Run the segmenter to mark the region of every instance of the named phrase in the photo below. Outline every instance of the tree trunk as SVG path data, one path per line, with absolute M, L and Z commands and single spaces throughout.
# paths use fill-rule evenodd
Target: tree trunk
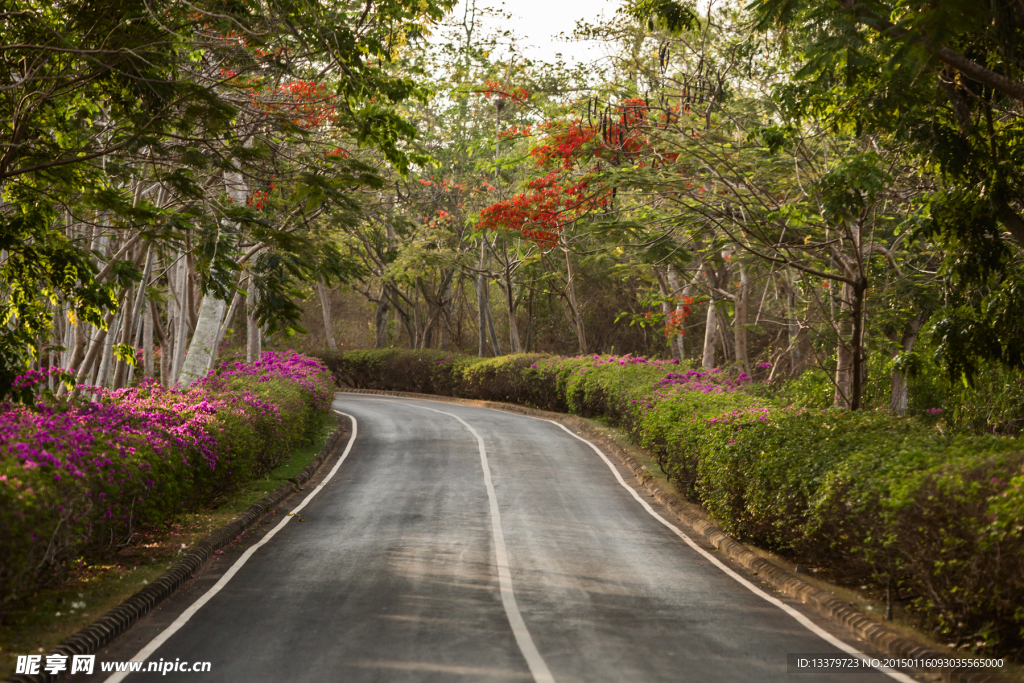
M 746 269 L 741 262 L 739 266 L 739 281 L 734 300 L 734 318 L 733 322 L 734 336 L 735 361 L 739 370 L 749 375 L 750 371 L 748 355 L 748 332 L 746 327 L 748 320 L 748 305 L 750 285 Z
M 77 379 L 79 367 L 86 355 L 86 346 L 89 340 L 89 335 L 86 329 L 87 323 L 79 320 L 74 327 L 74 338 L 73 347 L 69 350 L 68 359 L 64 364 L 65 368 L 76 372 L 76 381 L 82 381 Z M 62 396 L 68 393 L 67 387 L 62 383 L 57 392 L 57 396 Z
M 130 297 L 126 297 L 123 308 L 120 336 L 119 344 L 123 346 L 131 345 L 133 341 L 133 335 L 134 329 L 132 313 L 134 307 L 127 304 Z M 118 359 L 116 362 L 111 385 L 113 389 L 118 389 L 123 387 L 126 379 L 128 364 L 126 361 Z
M 679 322 L 685 321 L 683 297 L 689 295 L 689 286 L 681 291 L 676 272 L 672 266 L 669 266 L 666 273 L 669 295 L 675 299 L 676 303 L 675 311 Z M 671 339 L 672 356 L 678 360 L 682 361 L 685 357 L 685 348 L 682 330 L 679 334 L 674 334 Z
M 716 367 L 715 360 L 715 348 L 717 333 L 717 314 L 715 308 L 716 298 L 712 295 L 711 299 L 708 303 L 707 318 L 702 359 L 702 369 L 709 370 Z
M 835 405 L 843 409 L 856 410 L 862 408 L 862 400 L 864 379 L 863 328 L 863 315 L 864 293 L 867 288 L 867 281 L 862 278 L 852 285 L 844 282 L 842 289 L 841 311 L 846 314 L 840 324 L 840 336 L 837 351 L 837 359 Z
M 508 312 L 509 326 L 510 352 L 514 354 L 522 353 L 522 346 L 516 320 L 516 296 L 512 276 L 512 271 L 510 265 L 506 264 L 504 275 L 505 283 L 504 287 Z
M 152 306 L 145 306 L 143 320 L 143 345 L 144 377 L 149 378 L 154 377 L 155 368 L 154 355 L 154 320 Z
M 199 290 L 198 279 L 194 271 L 194 264 L 189 250 L 185 256 L 186 270 L 186 283 L 185 287 L 186 295 L 184 299 L 186 303 L 187 320 L 189 325 L 189 332 L 194 334 L 198 321 L 198 306 L 202 304 L 199 295 Z
M 183 254 L 179 260 L 176 287 L 178 291 L 177 306 L 175 313 L 174 346 L 174 353 L 169 386 L 173 386 L 177 381 L 187 347 L 188 331 L 189 333 L 187 298 L 188 280 L 187 260 Z
M 170 387 L 171 361 L 173 357 L 173 337 L 169 329 L 165 332 L 163 325 L 160 319 L 160 313 L 155 301 L 150 301 L 150 319 L 153 324 L 153 332 L 155 333 L 161 349 L 160 368 L 160 380 L 162 385 L 166 387 Z
M 897 370 L 892 373 L 892 386 L 890 400 L 890 412 L 896 415 L 905 415 L 907 411 L 909 394 L 908 378 L 905 373 Z M 900 344 L 903 353 L 908 353 L 912 350 L 920 331 L 930 314 L 930 310 L 922 310 L 915 318 L 908 322 L 904 329 Z
M 381 349 L 388 348 L 388 317 L 390 309 L 390 299 L 388 295 L 388 287 L 386 283 L 382 283 L 381 290 L 377 303 L 375 318 L 375 349 Z
M 247 351 L 246 356 L 248 363 L 256 363 L 261 359 L 262 351 L 262 334 L 256 315 L 257 300 L 256 302 L 257 292 L 254 280 L 250 273 L 250 278 L 247 290 L 246 304 L 247 342 L 246 347 Z
M 567 269 L 567 283 L 566 287 L 569 304 L 574 318 L 580 353 L 584 354 L 588 353 L 584 324 L 579 306 L 577 300 L 575 291 L 574 272 L 571 259 L 571 254 L 568 248 L 563 245 L 563 250 L 565 254 Z
M 485 280 L 484 285 L 484 297 L 486 317 L 486 321 L 489 338 L 492 351 L 495 357 L 502 355 L 499 341 L 497 336 L 493 318 L 493 313 L 489 303 L 489 294 L 487 290 L 487 284 Z
M 334 351 L 338 350 L 337 342 L 334 334 L 331 311 L 331 306 L 330 299 L 322 276 L 318 281 L 316 286 L 322 309 L 326 341 L 328 349 Z
M 219 330 L 216 344 L 214 357 L 211 364 L 211 369 L 216 362 L 219 353 L 227 335 L 227 332 L 235 317 L 238 309 L 244 297 L 240 289 L 234 294 L 230 305 Z
M 452 344 L 452 311 L 454 303 L 454 273 L 451 273 L 445 282 L 442 295 L 441 304 L 441 324 L 439 344 L 439 348 L 446 351 Z
M 108 313 L 104 319 L 104 324 L 107 329 L 100 329 L 95 337 L 91 340 L 88 351 L 85 354 L 85 358 L 77 372 L 75 380 L 76 385 L 82 384 L 91 375 L 93 367 L 102 351 L 108 334 L 108 330 L 114 319 L 115 313 Z M 122 290 L 118 295 L 118 300 L 124 296 L 126 290 Z M 72 394 L 77 393 L 77 386 L 72 390 Z M 85 324 L 80 322 L 80 326 Z
M 75 383 L 76 387 L 72 390 L 72 394 L 78 393 L 78 385 L 84 384 L 93 374 L 93 368 L 101 354 L 108 334 L 108 329 L 98 329 L 95 336 L 91 340 L 89 344 L 88 350 L 76 374 Z M 105 321 L 108 326 L 113 322 L 113 314 L 108 314 Z
M 866 378 L 866 357 L 864 345 L 864 300 L 868 285 L 866 278 L 861 277 L 853 288 L 854 298 L 852 309 L 853 323 L 853 336 L 851 340 L 852 362 L 852 373 L 851 410 L 860 410 L 863 406 L 863 390 Z
M 788 348 L 790 364 L 790 376 L 794 378 L 799 376 L 803 370 L 803 366 L 800 348 L 800 326 L 796 311 L 797 307 L 796 285 L 791 273 L 787 272 L 779 274 L 779 280 L 782 284 L 783 294 L 785 305 Z
M 94 385 L 103 387 L 107 386 L 107 380 L 112 359 L 114 339 L 116 338 L 121 328 L 120 324 L 123 317 L 123 305 L 120 312 L 115 316 L 110 329 L 104 340 L 104 348 L 102 349 Z
M 834 406 L 844 409 L 851 409 L 853 366 L 853 352 L 847 340 L 852 340 L 852 318 L 849 314 L 853 297 L 853 287 L 845 282 L 841 289 L 841 318 L 838 322 L 839 333 L 837 349 L 837 366 L 835 380 L 836 388 L 834 396 Z
M 154 249 L 151 243 L 146 251 L 145 263 L 142 280 L 140 281 L 138 294 L 132 308 L 131 343 L 136 350 L 144 343 L 145 311 L 146 291 L 152 269 Z M 135 364 L 126 369 L 127 376 L 125 386 L 130 385 L 133 380 L 135 372 Z M 143 354 L 147 353 L 144 348 Z
M 524 353 L 530 353 L 531 347 L 533 327 L 533 310 L 534 292 L 531 287 L 528 298 L 527 311 L 527 320 L 526 337 L 524 349 Z
M 182 389 L 188 388 L 195 380 L 205 376 L 209 370 L 215 356 L 218 337 L 227 306 L 227 302 L 208 292 L 202 300 L 195 331 L 178 376 L 178 381 Z

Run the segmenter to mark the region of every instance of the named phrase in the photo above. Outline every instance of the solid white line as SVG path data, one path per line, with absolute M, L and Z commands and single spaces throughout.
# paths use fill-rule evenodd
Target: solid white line
M 684 542 L 730 577 L 755 594 L 788 614 L 810 631 L 835 647 L 851 655 L 865 657 L 864 653 L 837 638 L 818 626 L 799 611 L 765 592 L 735 572 L 706 550 L 693 541 L 690 537 L 655 511 L 637 492 L 634 488 L 628 485 L 612 462 L 596 445 L 576 434 L 559 422 L 533 417 L 556 425 L 575 438 L 590 446 L 609 467 L 621 486 L 627 489 L 646 511 L 681 538 Z M 896 670 L 882 666 L 874 667 L 901 683 L 916 683 L 914 679 Z
M 637 492 L 634 488 L 628 485 L 612 462 L 596 445 L 576 434 L 559 422 L 552 420 L 525 415 L 518 416 L 551 423 L 559 427 L 570 435 L 591 447 L 607 465 L 617 480 L 647 512 L 682 539 L 685 543 L 726 574 L 756 595 L 785 612 L 810 631 L 830 644 L 848 654 L 860 657 L 866 657 L 863 652 L 837 638 L 818 626 L 803 614 L 789 605 L 768 594 L 735 572 L 713 555 L 701 547 L 680 529 L 656 512 Z M 917 683 L 914 679 L 901 672 L 887 667 L 874 667 L 900 683 Z M 509 416 L 508 412 L 493 408 L 486 408 Z M 425 398 L 416 400 L 431 401 Z M 389 400 L 375 398 L 371 400 Z M 462 421 L 458 416 L 451 416 Z M 433 409 L 416 406 L 428 410 Z
M 131 661 L 145 661 L 176 632 L 183 626 L 211 599 L 221 590 L 258 549 L 264 545 L 316 496 L 335 474 L 347 457 L 355 441 L 358 429 L 356 420 L 353 416 L 337 411 L 333 411 L 352 420 L 352 433 L 348 443 L 341 457 L 327 475 L 302 502 L 287 515 L 257 543 L 248 549 L 220 579 L 217 583 L 186 610 L 171 624 L 146 645 L 133 657 Z M 105 683 L 118 683 L 128 676 L 130 672 L 118 672 L 106 679 Z
M 458 415 L 413 404 L 401 403 L 400 404 L 445 415 L 456 419 L 471 432 L 477 441 L 482 469 L 489 502 L 492 532 L 494 543 L 501 599 L 516 642 L 524 657 L 536 683 L 556 683 L 554 678 L 535 644 L 518 607 L 513 588 L 507 548 L 505 542 L 497 500 L 483 438 L 475 429 Z M 400 403 L 385 399 L 373 399 L 388 402 Z

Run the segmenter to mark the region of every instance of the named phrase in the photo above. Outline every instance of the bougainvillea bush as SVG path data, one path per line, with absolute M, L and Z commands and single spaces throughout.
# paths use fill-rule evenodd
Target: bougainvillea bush
M 167 389 L 151 379 L 138 386 L 114 391 L 94 390 L 95 400 L 48 401 L 26 406 L 0 404 L 0 602 L 11 600 L 27 589 L 58 576 L 66 564 L 128 542 L 138 527 L 156 524 L 184 510 L 205 504 L 235 487 L 274 468 L 291 449 L 314 438 L 329 408 L 334 384 L 320 361 L 290 352 L 265 352 L 258 363 L 226 362 L 184 391 Z
M 323 354 L 324 361 L 339 379 L 354 387 L 421 392 L 514 403 L 610 420 L 643 446 L 679 492 L 705 508 L 731 535 L 820 569 L 841 584 L 872 587 L 881 596 L 891 584 L 894 596 L 927 627 L 958 645 L 1020 657 L 1024 641 L 1024 449 L 1016 439 L 951 434 L 936 410 L 922 419 L 893 417 L 881 411 L 800 410 L 774 400 L 759 378 L 768 368 L 754 368 L 755 376 L 690 369 L 670 361 L 610 356 L 555 357 L 529 354 L 487 360 L 429 351 L 386 350 Z

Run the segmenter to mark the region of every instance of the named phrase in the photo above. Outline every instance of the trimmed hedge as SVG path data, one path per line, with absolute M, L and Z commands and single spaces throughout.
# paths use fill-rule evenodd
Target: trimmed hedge
M 650 453 L 683 496 L 700 504 L 733 536 L 808 564 L 825 568 L 838 582 L 884 591 L 890 584 L 922 625 L 961 646 L 1020 658 L 1024 644 L 1024 450 L 1017 440 L 949 434 L 938 424 L 873 412 L 811 411 L 775 405 L 749 377 L 730 378 L 719 372 L 684 371 L 671 361 L 602 356 L 567 358 L 531 354 L 482 359 L 433 351 L 380 350 L 321 354 L 325 363 L 339 379 L 356 388 L 396 390 L 517 403 L 543 409 L 610 419 Z
M 130 541 L 135 528 L 160 524 L 182 511 L 210 503 L 224 493 L 275 468 L 290 450 L 315 438 L 333 397 L 333 381 L 318 360 L 293 353 L 266 353 L 258 364 L 225 363 L 184 391 L 169 390 L 150 380 L 137 387 L 115 391 L 100 390 L 100 400 L 45 401 L 28 407 L 0 404 L 0 606 L 63 574 L 68 566 Z

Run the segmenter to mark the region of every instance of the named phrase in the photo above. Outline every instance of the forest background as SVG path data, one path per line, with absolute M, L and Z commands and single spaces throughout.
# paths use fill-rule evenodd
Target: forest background
M 209 369 L 223 350 L 244 348 L 252 360 L 264 344 L 305 349 L 404 346 L 496 355 L 529 351 L 674 357 L 705 368 L 730 366 L 768 381 L 804 406 L 885 407 L 898 414 L 942 410 L 953 428 L 1016 434 L 1021 425 L 1021 250 L 1019 33 L 1024 9 L 1010 0 L 986 10 L 957 1 L 875 3 L 870 9 L 834 2 L 688 5 L 664 0 L 636 0 L 599 24 L 579 23 L 575 37 L 602 43 L 607 56 L 592 65 L 541 64 L 524 57 L 496 13 L 467 2 L 457 16 L 431 3 L 241 3 L 227 15 L 213 7 L 92 0 L 65 12 L 26 2 L 4 14 L 3 260 L 0 269 L 5 325 L 0 335 L 0 393 L 32 400 L 14 377 L 33 367 L 57 395 L 76 384 L 121 388 L 142 375 L 185 385 Z
M 826 460 L 861 473 L 873 497 L 908 514 L 855 518 L 865 542 L 832 533 L 820 558 L 861 557 L 872 586 L 915 589 L 949 578 L 918 612 L 958 646 L 1021 653 L 1024 636 L 1019 563 L 1024 513 L 1017 442 L 968 435 L 1018 435 L 1024 423 L 1024 139 L 1022 135 L 1024 2 L 755 0 L 749 4 L 627 0 L 613 16 L 577 26 L 576 37 L 602 44 L 606 57 L 587 65 L 529 60 L 498 14 L 467 1 L 456 14 L 447 0 L 198 0 L 75 0 L 59 5 L 19 0 L 0 8 L 0 318 L 0 411 L 23 441 L 5 436 L 2 465 L 55 497 L 32 518 L 51 524 L 65 481 L 25 455 L 42 441 L 27 420 L 132 407 L 134 395 L 156 396 L 181 418 L 185 393 L 210 410 L 205 393 L 220 382 L 264 384 L 260 372 L 309 383 L 308 404 L 326 411 L 328 379 L 321 365 L 263 349 L 306 351 L 333 367 L 372 365 L 380 354 L 344 354 L 353 349 L 415 349 L 399 359 L 420 376 L 470 382 L 468 355 L 552 354 L 509 359 L 510 385 L 585 412 L 611 395 L 628 411 L 660 414 L 678 481 L 691 481 L 686 443 L 727 460 L 712 476 L 768 472 L 742 466 L 743 458 L 765 456 L 766 440 L 736 438 L 717 422 L 738 387 L 789 436 L 797 424 L 815 450 L 778 443 L 777 473 L 749 489 L 775 501 L 815 473 L 834 499 L 797 491 L 792 499 L 851 511 L 843 478 L 824 473 Z M 628 374 L 649 393 L 706 376 L 727 377 L 729 390 L 679 403 L 708 413 L 700 424 L 664 409 L 582 377 L 596 367 L 618 387 Z M 760 527 L 794 529 L 807 510 L 787 503 L 764 525 L 730 478 L 719 496 L 694 497 L 755 541 Z M 69 537 L 64 555 L 9 524 L 1 529 L 31 540 L 11 585 L 35 586 L 34 567 L 64 563 L 93 536 Z M 839 414 L 870 458 L 824 435 Z M 960 557 L 896 574 L 888 551 L 902 548 L 909 564 L 948 554 Z M 21 481 L 3 475 L 10 511 L 29 505 Z M 958 527 L 902 521 L 942 519 L 937 510 L 954 516 Z M 938 532 L 917 547 L 904 541 L 927 527 Z M 153 505 L 182 502 L 162 488 Z

